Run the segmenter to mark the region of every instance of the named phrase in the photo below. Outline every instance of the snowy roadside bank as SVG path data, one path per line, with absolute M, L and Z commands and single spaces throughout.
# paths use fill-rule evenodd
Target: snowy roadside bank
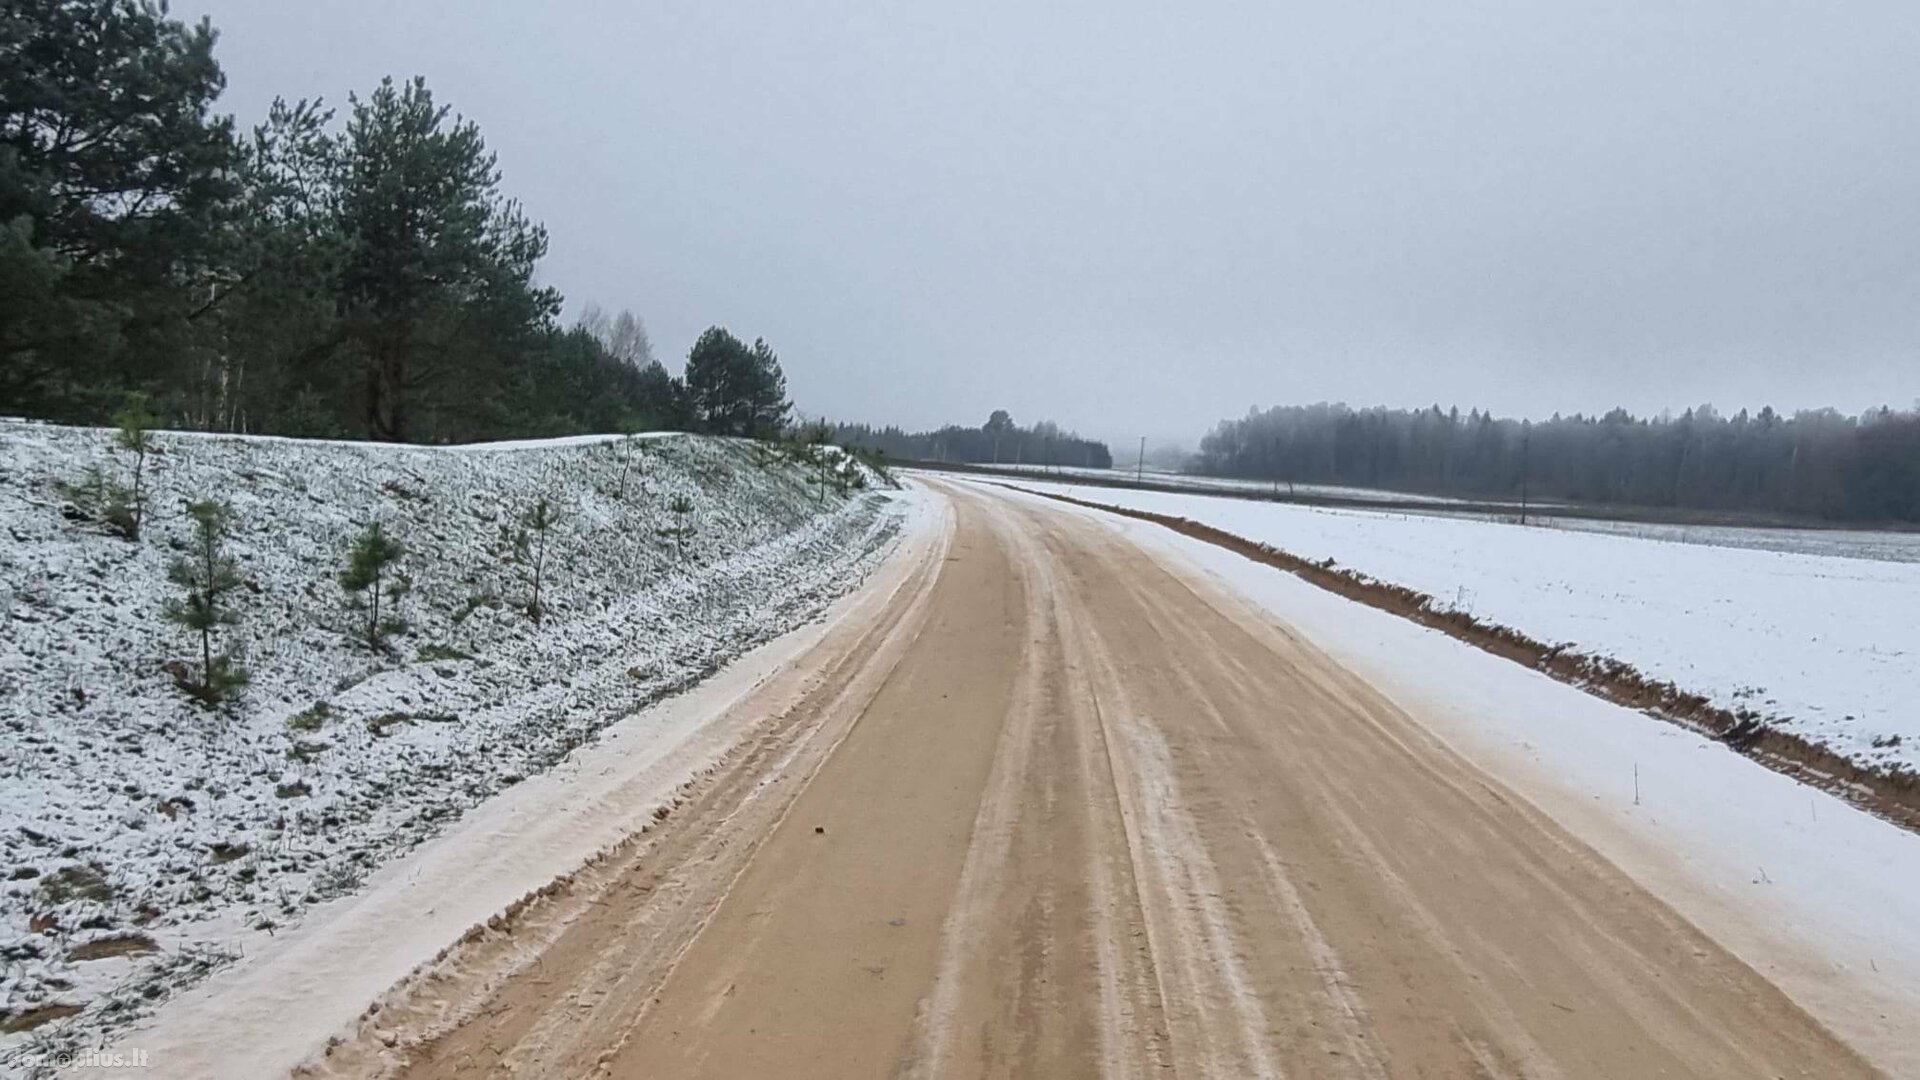
M 1020 482 L 1023 489 L 1195 521 L 1300 557 L 1427 594 L 1438 611 L 1456 610 L 1582 655 L 1617 660 L 1732 713 L 1745 714 L 1827 749 L 1857 766 L 1890 773 L 1920 771 L 1920 683 L 1913 660 L 1920 655 L 1920 627 L 1893 598 L 1920 591 L 1920 563 L 1867 560 L 1676 542 L 1462 519 L 1338 510 L 1103 488 Z
M 145 473 L 153 517 L 135 544 L 82 517 L 66 489 L 94 466 L 110 477 L 126 471 L 103 431 L 0 421 L 0 521 L 10 540 L 0 562 L 6 636 L 0 655 L 0 798 L 8 825 L 0 835 L 0 947 L 5 950 L 1 1052 L 86 1045 L 298 920 L 313 905 L 355 892 L 384 862 L 435 834 L 488 797 L 543 772 L 621 718 L 694 684 L 737 656 L 817 616 L 880 563 L 901 525 L 899 504 L 839 478 L 865 475 L 841 460 L 810 461 L 753 444 L 679 436 L 446 449 L 159 434 Z M 188 535 L 182 504 L 213 496 L 232 505 L 236 624 L 218 632 L 252 677 L 233 704 L 207 709 L 183 694 L 163 665 L 197 658 L 197 643 L 163 618 L 168 565 Z M 382 653 L 355 639 L 363 619 L 336 581 L 355 537 L 373 520 L 408 549 L 396 567 L 413 585 L 395 612 L 408 626 Z M 552 505 L 538 623 L 528 615 L 533 568 L 520 523 L 541 497 Z
M 1920 1075 L 1920 1048 L 1910 1036 L 1920 1017 L 1920 837 L 1780 775 L 1711 740 L 1606 701 L 1408 620 L 1335 595 L 1283 571 L 1158 525 L 1044 499 L 1057 512 L 1094 516 L 1245 607 L 1251 618 L 1280 621 L 1370 683 L 1476 765 L 1541 810 L 1753 967 L 1891 1075 Z M 994 486 L 1004 497 L 1042 500 Z
M 858 630 L 891 602 L 918 565 L 939 555 L 949 520 L 938 500 L 912 490 L 898 494 L 904 518 L 899 541 L 859 588 L 833 602 L 819 618 L 753 649 L 683 694 L 623 718 L 550 770 L 486 800 L 441 834 L 378 870 L 359 892 L 319 906 L 301 923 L 167 1003 L 108 1050 L 145 1053 L 154 1077 L 208 1080 L 284 1075 L 322 1057 L 332 1037 L 350 1032 L 367 1009 L 411 973 L 458 962 L 438 955 L 476 926 L 623 843 L 766 718 L 778 711 L 841 629 Z

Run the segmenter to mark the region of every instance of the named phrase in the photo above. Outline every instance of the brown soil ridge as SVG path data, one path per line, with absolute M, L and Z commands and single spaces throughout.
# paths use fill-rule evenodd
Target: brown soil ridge
M 995 484 L 1014 491 L 1156 524 L 1293 574 L 1325 590 L 1434 629 L 1604 699 L 1704 734 L 1770 769 L 1830 793 L 1910 831 L 1920 832 L 1920 774 L 1908 768 L 1884 769 L 1864 766 L 1796 734 L 1778 729 L 1757 712 L 1719 707 L 1700 694 L 1648 676 L 1626 661 L 1574 651 L 1570 644 L 1548 644 L 1506 625 L 1488 622 L 1468 613 L 1437 607 L 1431 595 L 1338 566 L 1331 558 L 1320 563 L 1191 519 L 1100 503 L 1008 484 Z

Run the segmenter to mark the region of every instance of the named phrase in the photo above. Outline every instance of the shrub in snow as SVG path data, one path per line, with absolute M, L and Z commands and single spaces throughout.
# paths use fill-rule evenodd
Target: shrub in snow
M 349 553 L 348 564 L 339 577 L 340 584 L 348 594 L 350 607 L 359 607 L 367 612 L 363 633 L 366 644 L 376 652 L 384 649 L 387 636 L 405 631 L 406 623 L 392 614 L 392 608 L 408 591 L 410 583 L 406 576 L 388 572 L 405 554 L 405 546 L 385 532 L 378 521 L 369 524 L 358 537 Z M 383 592 L 389 603 L 389 614 L 383 619 L 382 610 Z
M 213 653 L 213 635 L 216 628 L 239 621 L 226 597 L 243 583 L 232 558 L 223 551 L 232 511 L 225 503 L 201 499 L 188 505 L 187 513 L 195 528 L 190 554 L 175 559 L 168 570 L 168 581 L 185 588 L 185 595 L 168 599 L 165 611 L 169 620 L 199 634 L 201 650 L 200 674 L 197 680 L 184 674 L 184 665 L 174 670 L 177 684 L 207 704 L 218 704 L 247 682 L 246 672 L 230 655 Z
M 124 534 L 124 530 L 115 522 L 128 502 L 129 494 L 125 487 L 109 480 L 98 466 L 88 466 L 78 480 L 63 480 L 58 485 L 58 491 L 71 505 L 63 511 L 69 520 L 90 522 L 97 520 L 106 520 L 113 532 Z

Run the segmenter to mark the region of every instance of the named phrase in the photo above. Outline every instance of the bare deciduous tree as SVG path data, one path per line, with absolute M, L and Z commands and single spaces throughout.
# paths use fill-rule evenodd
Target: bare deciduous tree
M 596 302 L 588 302 L 583 308 L 576 320 L 576 326 L 586 331 L 604 343 L 608 340 L 611 321 L 604 309 Z
M 604 343 L 611 355 L 637 367 L 642 367 L 655 362 L 650 339 L 644 322 L 629 310 L 623 309 L 613 321 L 611 330 Z

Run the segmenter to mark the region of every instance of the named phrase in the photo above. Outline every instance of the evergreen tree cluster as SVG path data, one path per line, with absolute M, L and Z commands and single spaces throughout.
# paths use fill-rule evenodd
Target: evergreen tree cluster
M 1880 409 L 1852 417 L 1827 408 L 1782 416 L 1770 408 L 1726 416 L 1707 405 L 1677 415 L 1640 419 L 1619 408 L 1600 416 L 1556 416 L 1539 424 L 1496 417 L 1482 411 L 1363 409 L 1324 403 L 1310 406 L 1280 406 L 1221 423 L 1203 440 L 1196 467 L 1207 474 L 1288 482 L 1363 486 L 1448 495 L 1512 498 L 1526 491 L 1531 498 L 1867 522 L 1920 522 L 1920 413 Z
M 320 101 L 277 102 L 251 132 L 213 111 L 224 84 L 211 23 L 182 24 L 155 0 L 11 0 L 0 14 L 0 408 L 61 421 L 103 423 L 135 392 L 143 393 L 158 426 L 435 443 L 647 428 L 701 428 L 746 434 L 785 422 L 784 379 L 764 342 L 748 348 L 716 328 L 709 375 L 682 383 L 655 361 L 643 324 L 627 311 L 610 320 L 595 309 L 571 329 L 556 322 L 563 298 L 534 277 L 548 237 L 500 187 L 500 172 L 477 127 L 437 101 L 423 80 L 384 80 L 365 97 L 350 96 L 343 118 Z
M 877 427 L 845 423 L 833 425 L 832 440 L 846 446 L 879 452 L 891 460 L 942 462 L 1019 464 L 1060 467 L 1111 468 L 1113 459 L 1106 444 L 1063 430 L 1052 421 L 1042 421 L 1026 428 L 1017 425 L 1006 410 L 994 410 L 985 424 L 976 428 L 949 425 L 935 430 L 910 433 L 896 426 Z

